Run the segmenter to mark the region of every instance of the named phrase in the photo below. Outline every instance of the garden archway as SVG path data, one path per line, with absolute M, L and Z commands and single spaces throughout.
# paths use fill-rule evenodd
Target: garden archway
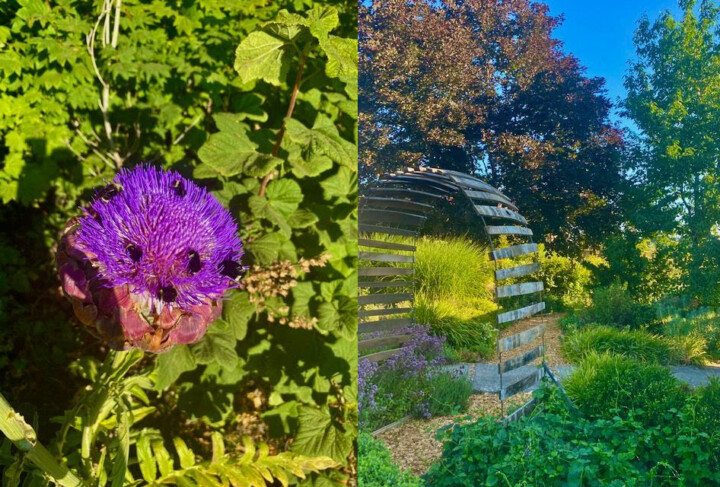
M 483 181 L 467 174 L 448 170 L 421 167 L 404 169 L 381 176 L 377 184 L 361 193 L 359 207 L 360 258 L 359 277 L 359 352 L 361 360 L 382 361 L 402 351 L 410 336 L 404 330 L 413 325 L 415 241 L 428 217 L 444 201 L 468 205 L 484 231 L 495 266 L 495 286 L 494 297 L 499 307 L 496 319 L 497 327 L 540 313 L 546 308 L 543 299 L 543 282 L 532 278 L 539 271 L 538 248 L 527 222 L 510 199 L 497 189 Z M 545 353 L 542 343 L 522 355 L 503 361 L 503 354 L 543 337 L 544 323 L 519 333 L 498 340 L 498 372 L 500 376 L 500 398 L 504 399 L 528 388 L 540 380 L 546 367 L 533 368 L 532 372 L 503 386 L 502 375 L 532 362 Z M 405 237 L 402 243 L 393 241 L 393 236 Z

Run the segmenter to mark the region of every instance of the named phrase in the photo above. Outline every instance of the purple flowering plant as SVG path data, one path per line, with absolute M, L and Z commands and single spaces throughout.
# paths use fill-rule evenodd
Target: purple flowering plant
M 203 337 L 210 324 L 218 318 L 222 310 L 222 299 L 228 289 L 237 287 L 247 267 L 242 264 L 243 248 L 236 223 L 230 213 L 207 191 L 178 173 L 147 165 L 140 165 L 133 169 L 122 169 L 112 182 L 97 192 L 81 217 L 72 219 L 65 228 L 56 257 L 62 287 L 79 320 L 114 349 L 138 348 L 146 351 L 163 352 L 175 345 L 195 343 Z

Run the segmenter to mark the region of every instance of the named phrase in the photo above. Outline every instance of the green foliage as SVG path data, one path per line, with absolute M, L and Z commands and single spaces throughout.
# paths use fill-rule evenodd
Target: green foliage
M 642 330 L 619 330 L 606 326 L 587 326 L 566 337 L 562 345 L 562 350 L 565 357 L 573 363 L 579 362 L 589 354 L 594 351 L 599 353 L 608 352 L 647 362 L 666 364 L 670 362 L 671 348 L 667 340 Z
M 689 306 L 683 306 L 678 303 L 672 304 L 667 300 L 657 304 L 656 308 L 661 324 L 660 328 L 663 334 L 676 340 L 679 346 L 690 346 L 691 339 L 705 342 L 708 354 L 714 358 L 720 357 L 720 312 L 712 308 L 705 308 L 689 309 Z
M 43 418 L 67 408 L 58 453 L 84 477 L 105 485 L 172 471 L 167 455 L 153 451 L 158 437 L 187 441 L 200 459 L 211 453 L 199 438 L 209 430 L 221 432 L 227 444 L 227 460 L 199 461 L 186 477 L 196 483 L 227 482 L 241 470 L 241 486 L 308 477 L 308 482 L 348 482 L 357 420 L 356 264 L 357 258 L 357 10 L 354 5 L 331 0 L 324 2 L 213 2 L 189 5 L 159 2 L 97 2 L 62 1 L 52 7 L 33 0 L 0 5 L 0 73 L 0 156 L 0 197 L 9 204 L 0 210 L 3 224 L 14 222 L 24 234 L 2 239 L 0 248 L 17 248 L 20 255 L 0 281 L 0 306 L 9 319 L 1 334 L 0 365 L 4 393 L 25 366 L 13 355 L 35 364 L 34 374 L 61 391 L 56 402 L 44 400 L 12 385 L 11 402 L 18 400 Z M 234 290 L 224 303 L 223 314 L 199 344 L 177 347 L 128 371 L 129 393 L 116 392 L 102 400 L 102 382 L 81 407 L 68 402 L 73 392 L 98 378 L 83 369 L 94 363 L 97 343 L 71 329 L 71 311 L 57 294 L 51 251 L 59 229 L 92 195 L 92 189 L 122 166 L 129 167 L 144 160 L 192 175 L 232 212 L 239 222 L 249 270 L 246 280 L 260 279 L 270 291 Z M 268 455 L 265 446 L 252 455 L 242 436 L 260 431 L 276 455 Z M 79 357 L 76 378 L 67 374 L 69 357 Z M 259 428 L 243 424 L 239 411 L 259 422 Z M 148 452 L 148 444 L 158 465 L 135 458 Z M 49 439 L 54 431 L 43 423 L 42 440 Z M 152 418 L 154 430 L 143 429 L 145 417 Z M 293 452 L 281 452 L 292 437 Z M 92 429 L 78 425 L 91 420 Z
M 538 251 L 538 260 L 541 265 L 539 275 L 544 284 L 546 292 L 545 299 L 549 309 L 555 311 L 567 309 L 576 309 L 584 307 L 590 304 L 590 289 L 593 282 L 593 274 L 590 266 L 595 268 L 603 266 L 601 259 L 588 257 L 580 259 L 547 250 L 544 244 L 540 244 Z
M 393 463 L 390 453 L 386 446 L 379 440 L 374 439 L 370 434 L 361 432 L 358 438 L 358 485 L 362 487 L 384 487 L 388 486 L 405 487 L 420 487 L 424 484 L 420 479 L 407 472 L 401 471 L 398 466 Z
M 539 389 L 535 394 L 544 404 L 530 418 L 504 425 L 489 416 L 476 422 L 456 424 L 446 435 L 441 459 L 431 468 L 426 477 L 427 484 L 436 487 L 571 485 L 644 486 L 650 485 L 673 486 L 692 486 L 713 485 L 720 481 L 717 450 L 712 448 L 717 442 L 717 430 L 706 429 L 709 424 L 698 424 L 695 413 L 701 409 L 693 397 L 677 410 L 659 411 L 658 425 L 648 426 L 632 417 L 589 418 L 576 415 L 570 410 L 558 391 L 554 389 Z M 709 396 L 717 393 L 715 387 Z
M 653 235 L 659 230 L 676 241 L 674 257 L 687 276 L 684 283 L 688 293 L 707 304 L 717 304 L 720 300 L 720 243 L 717 232 L 717 223 L 720 219 L 720 193 L 717 189 L 720 173 L 716 155 L 720 149 L 720 124 L 718 120 L 720 105 L 718 76 L 720 72 L 720 37 L 716 34 L 720 20 L 720 8 L 715 2 L 691 0 L 681 2 L 682 13 L 677 19 L 668 10 L 652 21 L 644 17 L 640 22 L 634 39 L 637 55 L 626 78 L 627 97 L 624 104 L 625 112 L 638 128 L 637 163 L 633 171 L 637 180 L 643 182 L 630 192 L 632 200 L 631 223 L 645 235 Z
M 566 381 L 564 385 L 574 404 L 589 417 L 610 419 L 618 414 L 625 418 L 633 416 L 647 425 L 662 424 L 663 413 L 673 408 L 680 409 L 688 392 L 682 384 L 673 377 L 669 369 L 657 364 L 640 362 L 624 356 L 605 353 L 590 352 L 583 358 L 578 367 Z
M 655 320 L 655 312 L 652 306 L 639 303 L 632 299 L 627 289 L 627 285 L 612 284 L 608 287 L 594 289 L 592 297 L 592 305 L 580 312 L 580 320 L 584 323 L 594 323 L 619 327 L 639 328 L 644 325 L 651 325 Z
M 441 416 L 462 413 L 468 409 L 469 399 L 473 392 L 473 382 L 464 375 L 460 375 L 449 372 L 441 372 L 431 377 L 429 382 L 428 393 L 429 403 L 428 401 L 429 413 L 434 416 Z

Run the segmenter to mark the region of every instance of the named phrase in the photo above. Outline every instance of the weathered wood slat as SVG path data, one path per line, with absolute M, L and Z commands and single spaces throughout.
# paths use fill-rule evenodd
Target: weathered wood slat
M 531 236 L 534 234 L 530 228 L 518 226 L 487 226 L 486 230 L 489 235 L 522 235 Z
M 387 227 L 376 225 L 369 224 L 359 223 L 358 228 L 360 233 L 369 234 L 376 233 L 414 237 L 418 235 L 417 231 L 405 229 L 391 227 Z
M 358 310 L 358 318 L 363 318 L 375 316 L 385 316 L 395 314 L 409 313 L 412 312 L 412 308 L 404 308 L 382 308 L 370 310 Z
M 391 250 L 409 251 L 413 252 L 416 250 L 416 246 L 397 243 L 380 241 L 365 239 L 359 239 L 358 242 L 359 246 L 361 246 Z
M 412 335 L 406 334 L 402 335 L 398 335 L 383 337 L 368 340 L 358 341 L 358 349 L 362 351 L 375 348 L 390 346 L 397 346 L 402 345 L 411 339 Z
M 358 283 L 358 287 L 363 288 L 380 288 L 403 287 L 413 287 L 415 282 L 409 281 L 362 281 Z
M 496 298 L 502 298 L 523 295 L 529 294 L 541 291 L 545 288 L 542 282 L 526 282 L 510 285 L 496 287 Z
M 388 179 L 383 179 L 378 182 L 386 184 L 399 183 L 409 183 L 424 186 L 434 191 L 443 192 L 447 194 L 455 193 L 458 189 L 456 185 L 452 184 L 448 184 L 430 179 L 419 175 L 400 174 L 396 175 L 388 175 Z
M 412 325 L 412 320 L 409 318 L 394 318 L 396 319 L 391 319 L 366 322 L 359 322 L 359 332 L 364 333 L 381 332 L 392 331 L 408 327 Z
M 423 215 L 419 215 L 411 213 L 382 209 L 360 208 L 359 211 L 359 219 L 365 222 L 391 223 L 417 227 L 423 224 L 427 217 Z
M 513 277 L 520 277 L 537 272 L 540 268 L 539 263 L 535 263 L 531 264 L 523 265 L 498 270 L 494 272 L 497 280 L 500 280 Z
M 492 193 L 484 191 L 470 190 L 465 190 L 465 192 L 471 199 L 476 200 L 491 201 L 501 203 L 511 208 L 516 211 L 519 209 L 506 197 L 497 193 Z
M 500 392 L 500 399 L 503 400 L 516 394 L 526 390 L 542 379 L 543 373 L 543 369 L 539 368 L 533 370 L 530 374 L 504 388 Z
M 531 398 L 531 399 L 519 408 L 509 415 L 504 418 L 503 421 L 506 425 L 507 424 L 513 421 L 516 421 L 530 414 L 534 411 L 538 404 L 535 398 Z
M 392 254 L 369 252 L 360 251 L 358 254 L 358 259 L 369 260 L 375 262 L 389 262 L 410 263 L 414 262 L 413 256 L 409 255 L 404 255 Z
M 498 340 L 498 350 L 501 352 L 508 351 L 526 344 L 540 336 L 545 329 L 545 324 L 541 324 L 537 326 L 524 331 Z
M 358 270 L 358 276 L 386 276 L 409 275 L 413 274 L 413 269 L 408 267 L 360 267 Z
M 376 187 L 374 187 L 367 190 L 375 195 L 386 195 L 397 196 L 416 197 L 443 198 L 443 195 L 410 189 L 404 188 Z
M 479 215 L 484 216 L 496 218 L 501 218 L 519 222 L 527 225 L 527 220 L 523 216 L 516 212 L 508 209 L 482 205 L 474 205 L 475 210 Z
M 503 194 L 496 188 L 482 181 L 475 178 L 469 176 L 465 174 L 454 171 L 445 171 L 448 175 L 452 179 L 457 183 L 461 184 L 469 188 L 475 189 L 498 194 L 501 195 Z
M 409 293 L 400 293 L 396 294 L 372 294 L 358 297 L 358 305 L 381 304 L 389 304 L 407 301 L 413 301 L 413 294 Z
M 531 316 L 545 309 L 545 302 L 539 302 L 522 308 L 502 313 L 497 315 L 498 324 L 500 324 L 518 320 Z
M 425 213 L 430 212 L 434 209 L 432 205 L 409 200 L 393 198 L 379 197 L 371 197 L 361 196 L 360 199 L 361 206 L 380 208 L 403 209 Z
M 404 351 L 406 348 L 398 348 L 396 349 L 387 350 L 368 355 L 359 357 L 361 359 L 366 359 L 372 362 L 376 362 L 384 360 Z
M 490 260 L 498 260 L 507 258 L 516 257 L 532 253 L 537 252 L 538 248 L 538 244 L 534 243 L 525 243 L 495 250 L 490 253 Z
M 529 363 L 541 356 L 545 351 L 544 345 L 541 345 L 520 356 L 509 359 L 498 364 L 498 369 L 499 373 L 504 373 L 516 369 Z

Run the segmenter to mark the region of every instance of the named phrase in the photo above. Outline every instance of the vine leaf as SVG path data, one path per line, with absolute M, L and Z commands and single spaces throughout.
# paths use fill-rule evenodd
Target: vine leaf
M 325 455 L 340 463 L 345 462 L 353 446 L 352 438 L 332 419 L 328 408 L 320 409 L 301 405 L 299 415 L 300 428 L 292 445 L 292 450 L 298 453 L 317 456 Z

